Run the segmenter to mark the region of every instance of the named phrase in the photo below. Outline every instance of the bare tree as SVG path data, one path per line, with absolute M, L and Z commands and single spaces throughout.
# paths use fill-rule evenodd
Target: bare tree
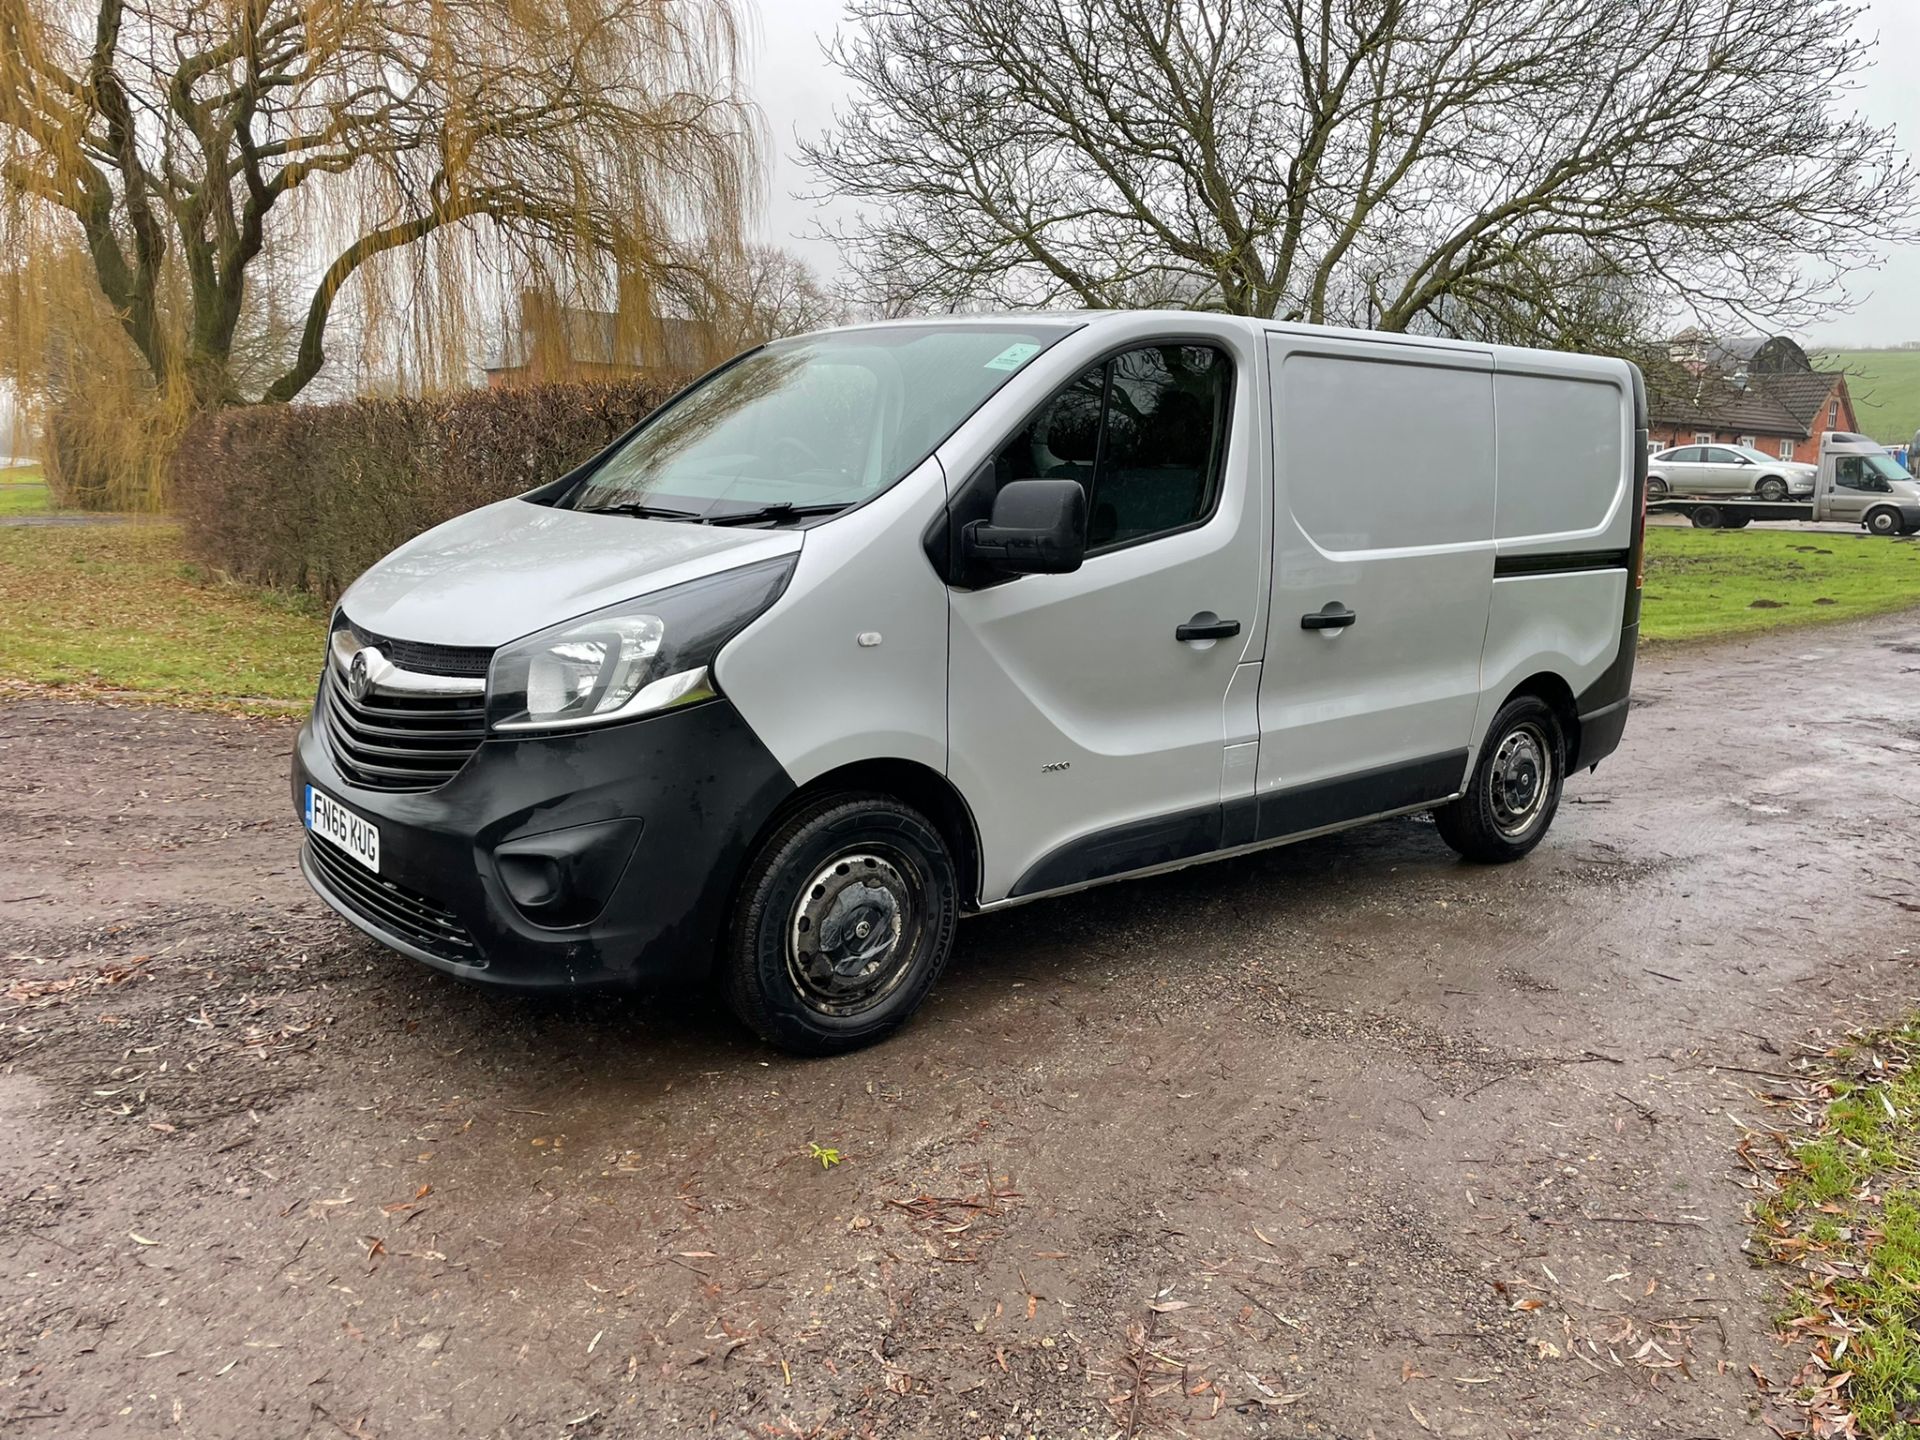
M 425 373 L 465 374 L 463 339 L 488 314 L 481 272 L 540 276 L 565 288 L 612 292 L 646 274 L 689 231 L 733 243 L 755 171 L 755 122 L 737 87 L 736 0 L 0 0 L 0 224 L 13 319 L 4 329 L 11 370 L 29 389 L 45 379 L 50 331 L 81 331 L 88 304 L 110 316 L 157 391 L 177 395 L 186 409 L 298 395 L 326 363 L 328 327 L 343 289 L 357 281 L 363 332 L 376 337 L 390 318 Z M 305 298 L 280 303 L 295 284 Z
M 803 154 L 833 190 L 871 204 L 845 237 L 855 269 L 884 304 L 953 307 L 981 304 L 1199 304 L 1265 317 L 1553 339 L 1674 302 L 1788 322 L 1837 299 L 1839 278 L 1912 230 L 1911 174 L 1890 133 L 1844 113 L 1845 94 L 1869 58 L 1853 0 L 849 0 L 853 24 L 831 53 L 857 88 L 850 110 Z
M 685 252 L 664 270 L 659 288 L 676 309 L 701 325 L 718 359 L 773 339 L 834 325 L 845 319 L 845 308 L 804 261 L 784 248 L 760 244 L 734 249 Z

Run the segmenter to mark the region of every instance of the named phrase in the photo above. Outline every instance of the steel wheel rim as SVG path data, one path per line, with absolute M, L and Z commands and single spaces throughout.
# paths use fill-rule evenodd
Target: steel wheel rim
M 786 930 L 785 956 L 789 979 L 802 1003 L 819 1014 L 843 1018 L 870 1011 L 884 1002 L 906 978 L 918 950 L 928 908 L 924 886 L 910 860 L 891 847 L 867 845 L 837 853 L 817 870 L 796 897 Z
M 1523 837 L 1542 817 L 1554 780 L 1552 748 L 1543 727 L 1531 721 L 1518 725 L 1501 739 L 1488 770 L 1488 796 L 1496 830 L 1509 841 Z

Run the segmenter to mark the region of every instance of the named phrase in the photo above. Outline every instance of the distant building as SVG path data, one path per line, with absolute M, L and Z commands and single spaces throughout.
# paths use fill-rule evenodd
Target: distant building
M 519 313 L 509 325 L 496 362 L 485 367 L 490 387 L 564 380 L 630 378 L 679 379 L 705 370 L 714 361 L 711 328 L 702 322 L 659 315 L 638 319 L 610 312 L 565 305 L 548 295 L 524 290 L 519 299 Z
M 1830 430 L 1855 431 L 1858 427 L 1844 371 L 1816 369 L 1802 347 L 1787 337 L 1744 337 L 1728 340 L 1687 329 L 1669 342 L 1668 364 L 1649 367 L 1651 439 L 1660 447 L 1711 442 L 1745 445 L 1782 458 L 1817 464 L 1820 433 Z

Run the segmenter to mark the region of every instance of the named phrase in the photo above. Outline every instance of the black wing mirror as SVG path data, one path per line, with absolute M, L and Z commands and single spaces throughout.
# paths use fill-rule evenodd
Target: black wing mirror
M 962 551 L 969 562 L 1007 574 L 1055 574 L 1075 572 L 1083 563 L 1086 541 L 1086 490 L 1076 481 L 1064 479 L 1027 479 L 1005 483 L 995 498 L 990 521 L 973 521 L 963 530 Z

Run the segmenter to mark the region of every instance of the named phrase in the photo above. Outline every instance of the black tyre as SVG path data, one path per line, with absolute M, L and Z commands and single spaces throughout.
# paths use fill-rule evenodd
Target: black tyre
M 1506 863 L 1527 855 L 1544 838 L 1557 810 L 1567 761 L 1565 736 L 1552 708 L 1536 696 L 1519 696 L 1504 706 L 1495 718 L 1463 797 L 1434 811 L 1436 827 L 1446 843 L 1465 858 L 1482 863 Z
M 1790 488 L 1782 477 L 1769 475 L 1761 479 L 1756 489 L 1757 497 L 1764 501 L 1777 502 L 1788 500 Z
M 1746 528 L 1751 522 L 1751 517 L 1744 515 L 1723 514 L 1721 523 L 1723 529 L 1737 530 Z
M 1690 518 L 1692 523 L 1696 528 L 1711 529 L 1722 529 L 1726 518 L 1718 506 L 1697 506 L 1691 511 Z
M 1668 482 L 1662 477 L 1655 475 L 1650 475 L 1647 480 L 1646 486 L 1649 499 L 1661 499 L 1667 497 L 1669 490 Z
M 825 796 L 795 812 L 760 846 L 743 879 L 723 961 L 727 1000 L 738 1017 L 762 1038 L 783 1050 L 802 1055 L 833 1055 L 877 1041 L 897 1027 L 920 1005 L 949 959 L 958 917 L 958 888 L 953 860 L 938 830 L 917 810 L 881 795 Z
M 1890 508 L 1882 507 L 1870 511 L 1864 518 L 1864 525 L 1873 534 L 1883 536 L 1896 536 L 1904 533 L 1904 523 L 1899 511 Z

